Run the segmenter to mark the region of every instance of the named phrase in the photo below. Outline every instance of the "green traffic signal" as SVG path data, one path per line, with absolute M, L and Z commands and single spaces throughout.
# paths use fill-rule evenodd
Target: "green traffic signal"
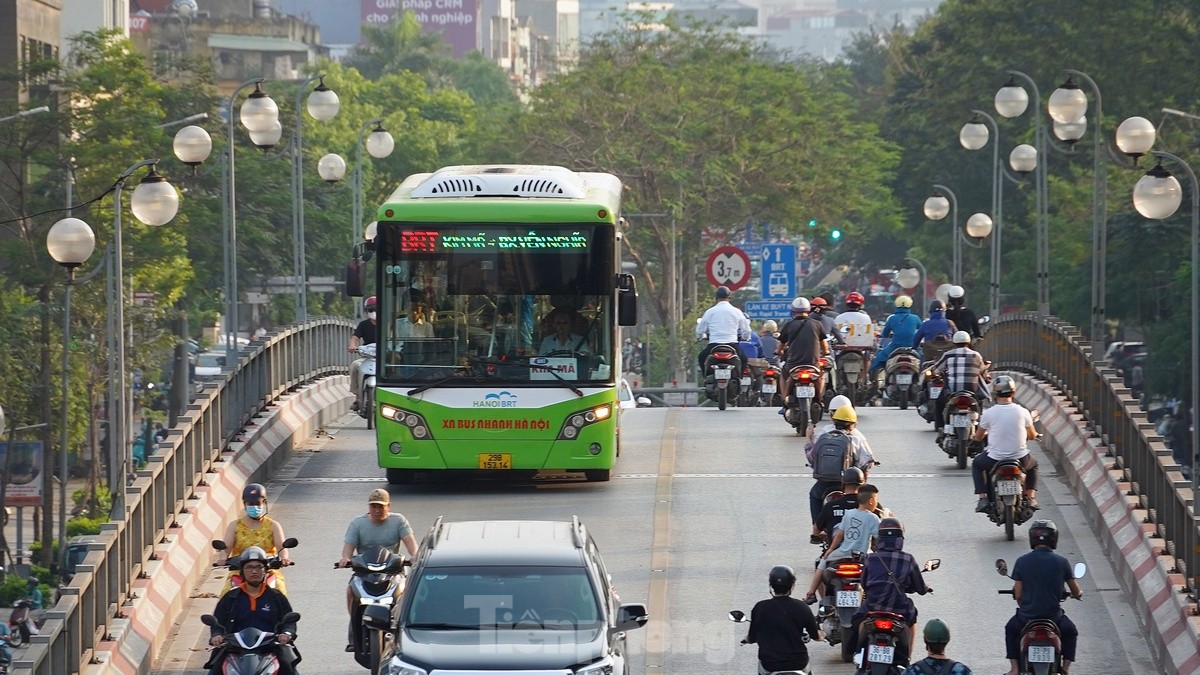
M 817 223 L 818 222 L 814 219 L 810 219 L 808 223 L 809 228 L 816 227 Z
M 830 234 L 830 238 L 835 241 L 840 240 L 842 234 L 839 229 L 833 229 Z

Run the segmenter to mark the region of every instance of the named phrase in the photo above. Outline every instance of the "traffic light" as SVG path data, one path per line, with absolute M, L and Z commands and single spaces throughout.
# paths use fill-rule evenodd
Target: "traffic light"
M 817 221 L 814 219 L 810 219 L 808 223 L 808 227 L 813 228 L 817 227 Z
M 842 233 L 840 229 L 833 229 L 830 233 L 830 238 L 833 243 L 837 243 L 841 240 Z

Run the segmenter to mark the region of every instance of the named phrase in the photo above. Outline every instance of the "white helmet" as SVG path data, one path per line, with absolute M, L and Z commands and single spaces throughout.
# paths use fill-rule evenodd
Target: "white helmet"
M 811 309 L 810 301 L 806 298 L 801 296 L 794 299 L 791 303 L 791 310 L 794 312 L 809 312 Z
M 849 398 L 843 395 L 837 395 L 830 400 L 829 407 L 829 411 L 832 412 L 844 406 L 853 406 Z
M 965 331 L 959 330 L 952 335 L 952 342 L 955 344 L 969 344 L 971 341 L 971 337 L 969 333 Z
M 951 298 L 962 298 L 965 292 L 962 286 L 957 285 L 953 285 L 948 291 L 948 296 Z

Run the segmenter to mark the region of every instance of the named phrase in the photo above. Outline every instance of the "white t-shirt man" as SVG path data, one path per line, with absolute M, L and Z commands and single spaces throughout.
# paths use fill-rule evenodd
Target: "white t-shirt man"
M 1027 447 L 1028 430 L 1035 428 L 1031 413 L 1022 405 L 1011 403 L 997 403 L 983 412 L 979 421 L 979 427 L 988 432 L 987 439 L 986 454 L 995 460 L 1019 459 L 1029 454 Z
M 860 310 L 842 312 L 836 317 L 835 322 L 839 331 L 845 330 L 843 337 L 845 344 L 852 347 L 864 347 L 873 348 L 875 344 L 875 334 L 874 325 L 868 314 Z
M 708 333 L 709 344 L 730 344 L 738 342 L 742 337 L 749 338 L 751 331 L 748 319 L 742 311 L 722 298 L 714 306 L 708 309 L 697 324 L 695 331 L 696 337 L 699 338 Z

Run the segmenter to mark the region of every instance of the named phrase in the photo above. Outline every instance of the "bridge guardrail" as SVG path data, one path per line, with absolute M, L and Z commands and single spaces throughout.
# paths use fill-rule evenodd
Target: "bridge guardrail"
M 1031 313 L 1008 314 L 995 321 L 985 335 L 984 347 L 995 368 L 1027 372 L 1053 384 L 1085 415 L 1088 423 L 1126 474 L 1144 508 L 1150 513 L 1158 535 L 1166 541 L 1166 551 L 1177 560 L 1182 574 L 1194 592 L 1200 585 L 1200 520 L 1193 515 L 1193 495 L 1190 482 L 1184 478 L 1171 452 L 1114 370 L 1094 361 L 1092 346 L 1074 327 L 1055 318 Z
M 45 623 L 28 648 L 14 655 L 13 672 L 52 675 L 80 672 L 93 658 L 98 642 L 112 638 L 122 628 L 123 608 L 130 599 L 133 584 L 154 556 L 154 549 L 203 478 L 210 465 L 233 440 L 240 429 L 267 406 L 287 392 L 320 377 L 348 371 L 349 360 L 345 348 L 354 324 L 343 319 L 320 319 L 267 336 L 242 354 L 237 365 L 220 381 L 209 384 L 148 458 L 148 463 L 126 487 L 127 517 L 106 523 L 68 585 L 61 589 L 59 601 L 47 611 Z

